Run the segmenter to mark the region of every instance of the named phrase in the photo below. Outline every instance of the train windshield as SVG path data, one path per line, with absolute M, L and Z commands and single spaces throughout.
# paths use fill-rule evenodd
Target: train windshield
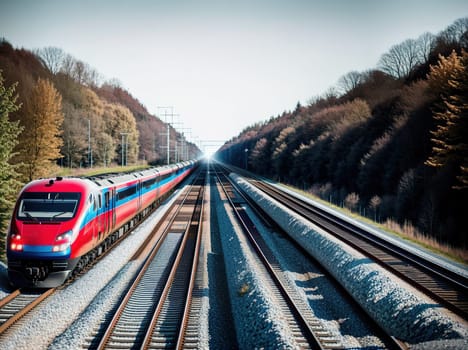
M 33 193 L 25 193 L 21 196 L 17 214 L 17 219 L 28 221 L 37 221 L 41 220 L 54 221 L 65 221 L 70 219 L 75 215 L 80 198 L 80 193 L 68 192 L 35 192 Z

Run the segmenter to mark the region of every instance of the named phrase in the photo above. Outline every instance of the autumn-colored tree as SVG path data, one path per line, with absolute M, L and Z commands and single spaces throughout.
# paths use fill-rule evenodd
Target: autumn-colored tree
M 353 192 L 353 193 L 348 194 L 345 199 L 344 202 L 345 207 L 352 211 L 356 211 L 357 207 L 358 209 L 359 200 L 359 196 L 358 194 Z
M 62 108 L 65 116 L 63 126 L 63 140 L 62 153 L 64 157 L 64 166 L 71 167 L 75 167 L 83 165 L 84 159 L 87 159 L 87 149 L 88 145 L 87 140 L 87 131 L 88 133 L 87 125 L 84 124 L 83 115 L 83 110 L 75 107 L 67 101 L 64 101 Z
M 105 122 L 103 119 L 105 105 L 95 92 L 88 88 L 82 88 L 83 104 L 78 112 L 79 116 L 79 121 L 82 126 L 81 129 L 85 130 L 85 147 L 82 153 L 84 157 L 84 161 L 88 166 L 109 164 L 109 159 L 112 159 L 114 152 L 114 147 L 108 143 L 110 137 L 106 132 Z
M 295 127 L 289 126 L 282 130 L 275 140 L 273 144 L 273 153 L 271 157 L 272 165 L 277 175 L 280 179 L 288 176 L 288 171 L 291 167 L 287 165 L 292 159 L 291 157 L 292 149 L 290 149 L 292 139 L 296 131 Z
M 352 208 L 358 205 L 366 210 L 366 214 L 379 221 L 394 220 L 401 224 L 411 222 L 419 230 L 441 241 L 464 247 L 468 247 L 468 238 L 460 229 L 466 221 L 466 191 L 468 187 L 468 122 L 467 113 L 468 97 L 467 54 L 462 51 L 468 41 L 468 19 L 460 19 L 438 36 L 425 33 L 415 40 L 410 39 L 392 48 L 379 63 L 380 70 L 349 73 L 339 80 L 340 96 L 326 95 L 310 100 L 306 106 L 298 105 L 292 113 L 286 111 L 253 129 L 247 128 L 225 145 L 218 153 L 219 159 L 243 167 L 245 148 L 251 149 L 249 169 L 271 178 L 278 179 L 312 192 L 329 201 Z M 438 62 L 439 53 L 444 57 Z M 456 52 L 449 58 L 452 49 Z
M 18 122 L 11 122 L 8 115 L 21 107 L 16 104 L 17 97 L 15 94 L 15 85 L 8 88 L 4 85 L 4 79 L 0 69 L 0 238 L 0 247 L 4 246 L 4 234 L 7 226 L 8 218 L 10 217 L 16 194 L 22 184 L 17 180 L 18 176 L 14 167 L 10 163 L 10 159 L 14 148 L 17 143 L 17 138 L 21 130 Z
M 114 143 L 113 144 L 118 151 L 118 156 L 115 160 L 121 165 L 122 161 L 127 164 L 133 164 L 137 161 L 138 153 L 138 138 L 139 134 L 136 125 L 135 119 L 131 111 L 127 108 L 119 104 L 105 103 L 103 117 L 105 125 L 105 132 L 111 136 Z
M 433 143 L 432 154 L 426 162 L 427 165 L 435 167 L 442 167 L 451 164 L 455 165 L 459 169 L 457 174 L 458 184 L 454 187 L 459 188 L 468 188 L 468 53 L 464 51 L 460 57 L 454 51 L 450 56 L 446 57 L 440 56 L 438 65 L 432 67 L 428 79 L 431 89 L 440 96 L 440 103 L 436 104 L 433 110 L 433 117 L 436 123 L 436 130 L 432 132 L 433 138 L 431 139 Z
M 250 159 L 249 163 L 251 164 L 251 169 L 252 169 L 260 174 L 265 174 L 269 168 L 270 161 L 269 146 L 268 140 L 265 138 L 260 138 L 256 143 L 250 154 Z
M 62 157 L 60 153 L 60 148 L 63 143 L 61 136 L 62 132 L 63 114 L 61 108 L 61 95 L 50 81 L 39 78 L 33 89 L 24 113 L 21 119 L 21 123 L 24 127 L 17 150 L 19 154 L 17 160 L 20 164 L 21 171 L 26 180 L 31 180 L 40 177 L 49 176 L 51 172 L 55 167 L 55 161 Z

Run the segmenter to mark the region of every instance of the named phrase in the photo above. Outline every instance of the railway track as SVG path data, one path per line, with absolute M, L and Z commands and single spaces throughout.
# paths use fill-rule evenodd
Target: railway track
M 201 233 L 204 187 L 204 176 L 199 176 L 183 196 L 179 207 L 168 221 L 159 239 L 147 258 L 143 266 L 126 294 L 103 335 L 97 348 L 104 349 L 141 348 L 145 349 L 158 348 L 181 348 L 185 341 L 185 331 L 191 308 L 191 296 L 196 274 Z M 192 334 L 191 341 L 195 341 Z
M 75 280 L 83 275 L 92 268 L 92 267 L 106 256 L 138 226 L 148 215 L 154 211 L 156 204 L 146 212 L 133 219 L 113 235 L 106 244 L 106 249 L 98 256 L 88 263 L 79 271 L 73 273 L 62 286 L 42 291 L 34 292 L 33 290 L 27 291 L 23 291 L 19 289 L 14 291 L 0 301 L 0 335 L 2 334 L 27 314 L 35 308 L 42 302 L 58 290 L 62 289 L 72 284 Z
M 268 247 L 257 230 L 244 209 L 245 201 L 238 201 L 238 191 L 223 172 L 216 171 L 216 176 L 242 228 L 256 252 L 259 259 L 270 277 L 271 283 L 271 287 L 275 294 L 277 301 L 286 317 L 293 334 L 295 338 L 295 342 L 302 348 L 327 349 L 338 349 L 342 348 L 340 341 L 331 334 L 312 313 L 309 307 L 302 299 L 294 289 L 290 287 L 285 278 L 282 270 L 272 251 Z
M 157 204 L 171 194 L 168 193 L 155 203 L 142 213 L 127 223 L 121 228 L 110 236 L 108 240 L 105 244 L 105 248 L 101 254 L 97 255 L 86 264 L 78 271 L 76 271 L 67 279 L 63 285 L 56 288 L 34 292 L 33 290 L 23 291 L 19 289 L 14 291 L 0 301 L 0 335 L 2 334 L 27 314 L 39 305 L 43 301 L 53 294 L 58 290 L 65 288 L 73 283 L 77 279 L 82 276 L 106 256 L 135 229 L 158 207 Z
M 255 179 L 249 179 L 250 183 L 281 203 L 312 222 L 375 261 L 389 271 L 398 276 L 464 319 L 468 321 L 468 279 L 430 261 L 405 249 L 395 245 L 360 228 L 323 210 L 303 201 L 296 197 L 283 191 L 272 185 Z
M 31 293 L 32 292 L 27 293 L 18 289 L 0 301 L 0 335 L 10 328 L 24 316 L 55 292 L 57 289 L 49 289 L 43 292 Z
M 353 298 L 335 279 L 327 270 L 321 269 L 322 273 L 336 285 L 336 286 L 357 312 L 361 314 L 367 324 L 374 329 L 376 333 L 388 349 L 407 349 L 407 345 L 394 337 L 385 330 L 371 318 Z M 314 316 L 310 317 L 310 310 L 308 305 L 304 305 L 301 298 L 293 297 L 298 303 L 300 309 L 305 310 L 304 314 L 308 316 L 307 322 L 310 322 L 310 331 L 316 333 L 311 343 L 313 348 L 327 349 L 328 348 L 340 348 L 339 344 L 331 337 L 329 337 L 327 331 L 322 329 L 318 326 Z M 253 225 L 249 224 L 251 228 L 247 229 L 252 232 L 251 240 L 254 246 L 258 246 L 258 248 L 272 266 L 271 268 L 275 270 L 281 280 L 282 271 L 277 262 L 275 257 Z M 245 195 L 241 189 L 228 178 L 226 176 L 226 182 L 229 182 L 228 193 L 234 193 L 234 188 L 251 207 L 255 211 L 258 213 L 260 218 L 268 225 L 270 220 L 262 210 L 255 205 L 255 203 L 251 203 L 249 198 Z M 293 241 L 292 244 L 297 245 L 297 249 L 310 258 L 319 265 L 321 264 L 311 257 L 303 248 Z M 240 214 L 245 217 L 240 220 L 247 222 L 250 220 L 245 212 Z M 296 293 L 294 290 L 291 295 Z M 277 230 L 282 231 L 279 227 Z M 224 170 L 219 172 L 225 172 Z

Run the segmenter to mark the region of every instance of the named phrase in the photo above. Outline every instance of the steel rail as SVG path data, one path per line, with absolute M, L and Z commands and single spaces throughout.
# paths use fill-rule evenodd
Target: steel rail
M 18 307 L 14 307 L 14 312 L 8 312 L 13 314 L 9 317 L 0 326 L 0 334 L 4 333 L 6 330 L 12 326 L 19 320 L 36 307 L 43 301 L 55 292 L 57 288 L 51 288 L 42 293 L 38 296 L 31 295 L 30 294 L 31 298 L 28 297 L 24 298 L 26 294 L 23 293 L 19 290 L 17 290 L 1 301 L 0 312 L 2 308 L 3 308 L 8 306 L 16 301 L 19 303 Z
M 228 188 L 220 177 L 218 172 L 215 173 L 221 186 L 226 195 L 228 201 L 251 244 L 273 281 L 284 300 L 286 302 L 302 333 L 309 346 L 315 349 L 324 349 L 329 348 L 328 344 L 322 340 L 314 328 L 319 324 L 310 324 L 307 318 L 287 291 L 285 284 L 281 280 L 277 272 L 272 266 L 257 242 L 254 236 L 260 235 L 259 234 L 255 229 L 253 224 L 247 222 L 248 218 L 245 213 L 240 213 L 239 207 L 232 200 L 230 193 L 233 190 Z M 233 188 L 235 187 L 226 176 L 225 178 Z M 333 347 L 337 349 L 341 347 Z
M 280 190 L 266 183 L 251 179 L 252 184 L 284 205 L 297 212 L 301 215 L 352 247 L 375 260 L 381 266 L 415 286 L 426 294 L 466 320 L 468 320 L 468 279 L 432 262 L 367 232 L 363 229 L 336 217 L 329 213 Z
M 191 296 L 195 279 L 195 273 L 197 268 L 198 256 L 198 252 L 200 245 L 200 233 L 202 217 L 202 209 L 204 193 L 204 186 L 200 186 L 200 189 L 195 200 L 194 207 L 190 221 L 184 234 L 183 240 L 165 287 L 149 325 L 141 347 L 143 349 L 148 349 L 152 347 L 151 345 L 154 331 L 163 313 L 163 309 L 167 306 L 169 294 L 174 292 L 175 288 L 178 297 L 180 296 L 186 300 L 182 307 L 176 307 L 179 305 L 173 305 L 170 311 L 171 315 L 182 313 L 182 315 L 175 315 L 176 320 L 172 323 L 178 323 L 177 335 L 174 343 L 167 344 L 167 337 L 165 346 L 180 348 L 183 344 L 186 322 L 190 310 Z M 177 282 L 183 286 L 181 291 L 175 285 Z M 186 270 L 190 267 L 184 265 L 191 263 L 190 271 Z M 169 334 L 168 329 L 165 334 Z
M 130 300 L 134 294 L 138 286 L 152 262 L 157 253 L 159 252 L 166 238 L 170 233 L 172 228 L 177 225 L 178 216 L 182 215 L 182 209 L 188 200 L 193 188 L 193 183 L 188 190 L 181 195 L 183 199 L 178 199 L 178 208 L 173 213 L 164 227 L 163 232 L 155 245 L 147 255 L 149 255 L 144 259 L 144 263 L 121 302 L 99 343 L 97 349 L 102 349 L 107 347 L 111 339 L 114 330 L 122 316 Z M 178 251 L 177 256 L 180 255 L 186 240 L 186 234 L 176 248 Z M 158 224 L 153 231 L 154 235 L 155 231 L 161 228 Z M 136 340 L 140 347 L 142 343 L 141 336 L 140 341 Z M 140 250 L 140 254 L 144 254 L 144 250 Z M 167 280 L 168 278 L 163 276 L 162 279 Z M 172 271 L 168 276 L 171 278 Z M 167 281 L 160 283 L 167 283 Z
M 201 243 L 202 243 L 203 218 L 204 208 L 204 193 L 205 189 L 203 189 L 203 195 L 201 201 L 200 214 L 199 223 L 197 227 L 197 237 L 195 249 L 195 254 L 193 260 L 193 266 L 192 266 L 190 283 L 188 289 L 187 296 L 187 300 L 185 304 L 179 335 L 177 340 L 176 349 L 182 349 L 185 344 L 185 337 L 187 329 L 191 311 L 193 292 L 196 282 L 196 278 L 199 260 Z
M 324 274 L 328 276 L 332 282 L 344 295 L 346 295 L 348 300 L 353 307 L 361 311 L 363 316 L 366 320 L 366 322 L 372 323 L 377 332 L 390 349 L 406 349 L 408 348 L 406 344 L 400 340 L 391 335 L 378 324 L 371 316 L 367 314 L 367 311 L 362 308 L 361 305 L 356 302 L 345 288 L 339 284 L 339 282 L 325 269 L 321 266 L 320 262 L 311 256 L 309 252 L 305 250 L 302 246 L 292 239 L 290 239 L 293 244 L 308 257 L 320 266 Z M 269 218 L 268 214 L 255 203 L 251 201 L 250 197 L 232 181 L 230 181 L 237 189 L 239 193 L 254 210 L 257 213 L 261 213 L 260 218 L 264 221 L 268 219 L 274 221 L 273 219 Z M 284 230 L 277 226 L 277 229 L 287 235 L 287 234 Z M 226 167 L 218 164 L 221 168 L 226 169 Z M 270 223 L 266 222 L 264 223 L 268 224 Z

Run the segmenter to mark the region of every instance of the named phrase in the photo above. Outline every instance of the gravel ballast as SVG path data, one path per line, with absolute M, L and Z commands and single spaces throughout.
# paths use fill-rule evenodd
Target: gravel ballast
M 231 174 L 231 176 L 259 205 L 264 210 L 286 231 L 327 269 L 348 291 L 357 301 L 380 325 L 397 338 L 412 344 L 444 339 L 458 339 L 464 342 L 468 337 L 468 329 L 465 325 L 449 317 L 441 310 L 439 305 L 414 293 L 405 287 L 403 283 L 392 276 L 368 258 L 329 235 L 315 225 L 302 218 L 256 189 L 236 174 Z
M 45 349 L 51 344 L 50 349 L 64 349 L 81 348 L 84 340 L 114 306 L 133 275 L 138 266 L 138 262 L 129 262 L 129 260 L 150 233 L 155 224 L 161 219 L 165 212 L 176 199 L 178 191 L 159 208 L 103 259 L 90 270 L 69 286 L 59 291 L 47 299 L 35 310 L 26 316 L 8 332 L 8 338 L 0 341 L 2 350 L 31 349 L 32 343 L 34 349 Z
M 220 229 L 220 235 L 226 270 L 229 294 L 238 343 L 238 347 L 242 349 L 275 348 L 288 349 L 297 348 L 283 314 L 267 285 L 265 277 L 259 269 L 260 264 L 252 252 L 250 247 L 231 213 L 227 215 L 225 207 L 226 202 L 221 199 L 218 192 L 213 191 L 211 196 L 215 197 L 216 213 Z
M 348 349 L 380 349 L 386 347 L 365 318 L 355 312 L 354 306 L 344 297 L 342 291 L 338 289 L 333 281 L 324 274 L 322 269 L 294 245 L 292 240 L 286 239 L 283 234 L 274 229 L 270 229 L 264 226 L 262 221 L 251 210 L 247 209 L 249 215 L 263 239 L 274 254 L 283 273 L 284 280 L 290 290 L 294 290 L 297 294 L 310 309 L 312 315 L 330 334 L 341 346 Z

